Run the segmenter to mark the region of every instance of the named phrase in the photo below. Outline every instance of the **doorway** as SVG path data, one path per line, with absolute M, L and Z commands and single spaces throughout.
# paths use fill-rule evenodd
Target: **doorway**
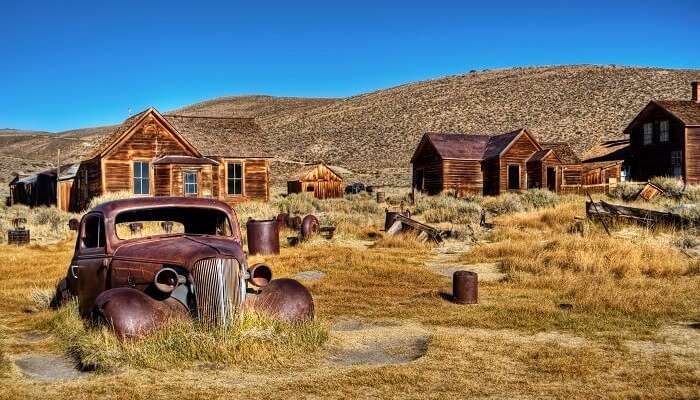
M 556 168 L 554 167 L 547 167 L 546 177 L 547 181 L 547 189 L 553 192 L 556 192 Z
M 521 188 L 520 181 L 520 165 L 508 165 L 508 171 L 507 169 L 508 177 L 508 190 L 518 190 Z

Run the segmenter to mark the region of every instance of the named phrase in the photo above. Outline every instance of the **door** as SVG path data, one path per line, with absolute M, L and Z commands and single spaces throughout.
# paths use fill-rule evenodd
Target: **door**
M 546 177 L 547 181 L 547 189 L 553 192 L 556 192 L 556 168 L 554 167 L 547 167 Z
M 508 172 L 508 190 L 518 190 L 521 188 L 520 183 L 520 165 L 508 165 L 507 174 Z
M 424 179 L 424 171 L 421 169 L 417 170 L 415 170 L 415 176 L 414 187 L 421 193 L 424 189 L 423 181 Z
M 103 215 L 96 213 L 86 215 L 83 219 L 80 229 L 79 251 L 70 269 L 73 278 L 77 280 L 77 291 L 79 302 L 79 308 L 81 315 L 86 316 L 91 312 L 96 296 L 106 289 L 107 269 L 107 260 L 105 250 L 106 236 L 104 230 Z

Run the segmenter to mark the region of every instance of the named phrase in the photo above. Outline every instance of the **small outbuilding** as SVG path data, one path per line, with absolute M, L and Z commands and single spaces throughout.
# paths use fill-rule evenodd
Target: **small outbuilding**
M 344 193 L 343 177 L 331 168 L 322 163 L 305 165 L 289 177 L 287 184 L 287 190 L 288 194 L 299 193 L 313 193 L 314 197 L 321 199 L 342 197 Z

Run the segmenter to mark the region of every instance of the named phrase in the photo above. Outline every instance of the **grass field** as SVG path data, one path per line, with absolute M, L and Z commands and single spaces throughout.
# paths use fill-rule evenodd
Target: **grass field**
M 320 202 L 301 198 L 279 199 L 265 205 L 248 204 L 239 209 L 242 218 L 271 216 L 280 209 L 319 215 L 322 222 L 339 226 L 336 240 L 316 239 L 297 247 L 283 247 L 280 256 L 251 258 L 250 262 L 267 261 L 277 277 L 290 277 L 304 271 L 324 272 L 322 279 L 302 281 L 313 292 L 318 317 L 314 325 L 295 328 L 253 318 L 229 334 L 203 332 L 195 326 L 174 326 L 157 338 L 121 345 L 105 330 L 85 328 L 70 307 L 57 312 L 45 307 L 52 287 L 64 274 L 72 254 L 72 238 L 20 248 L 0 244 L 0 398 L 102 399 L 219 398 L 469 398 L 700 398 L 700 261 L 681 250 L 696 234 L 668 229 L 615 225 L 609 238 L 596 223 L 583 222 L 583 235 L 573 230 L 574 216 L 585 216 L 583 197 L 550 198 L 534 193 L 510 198 L 459 200 L 446 196 L 419 199 L 416 209 L 419 218 L 462 234 L 440 246 L 425 245 L 412 237 L 382 238 L 383 209 L 364 196 Z M 28 354 L 66 353 L 99 370 L 69 380 L 41 382 L 26 377 L 16 363 Z M 460 266 L 479 269 L 479 305 L 462 306 L 450 303 L 451 279 L 444 272 Z M 482 209 L 492 213 L 495 229 L 483 230 L 474 224 Z M 390 203 L 399 204 L 402 193 L 389 196 Z

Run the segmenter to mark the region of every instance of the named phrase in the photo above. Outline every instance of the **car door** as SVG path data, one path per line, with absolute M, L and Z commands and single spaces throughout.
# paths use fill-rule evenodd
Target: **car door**
M 106 289 L 108 262 L 106 255 L 106 237 L 104 229 L 104 220 L 101 213 L 89 213 L 82 218 L 79 234 L 78 251 L 70 272 L 77 281 L 77 291 L 79 302 L 79 308 L 81 315 L 86 316 L 91 312 L 96 296 Z

